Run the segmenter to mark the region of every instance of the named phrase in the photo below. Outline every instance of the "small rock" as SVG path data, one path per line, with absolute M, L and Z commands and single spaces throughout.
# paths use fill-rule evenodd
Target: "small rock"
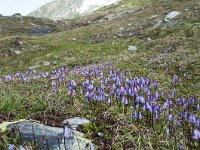
M 129 37 L 133 36 L 133 33 L 129 33 Z
M 67 125 L 69 128 L 76 129 L 78 125 L 82 125 L 90 123 L 90 121 L 88 119 L 79 117 L 73 117 L 75 118 L 70 118 L 63 121 L 63 123 Z
M 119 37 L 123 37 L 123 34 L 121 33 L 118 34 Z
M 128 50 L 131 51 L 137 51 L 137 47 L 135 46 L 128 46 Z
M 175 26 L 177 26 L 178 22 L 176 21 L 171 21 L 166 24 L 170 27 Z
M 49 61 L 43 61 L 43 66 L 47 66 L 51 64 L 50 63 Z
M 19 50 L 14 50 L 15 54 L 19 55 L 23 53 Z
M 41 65 L 37 65 L 29 67 L 29 70 L 33 70 L 39 68 L 40 66 Z
M 53 61 L 52 63 L 53 65 L 57 65 L 57 61 Z
M 149 19 L 153 19 L 159 17 L 159 15 L 154 15 L 149 18 Z
M 158 21 L 154 24 L 153 28 L 157 28 L 161 26 L 163 22 L 164 21 L 160 20 Z
M 49 54 L 47 54 L 47 58 L 49 58 L 54 55 L 51 53 Z
M 12 15 L 12 17 L 18 19 L 22 19 L 22 15 L 20 13 L 16 13 Z
M 128 26 L 132 26 L 134 24 L 130 23 L 129 22 Z
M 61 55 L 66 55 L 68 53 L 67 50 L 63 50 L 58 53 Z
M 171 20 L 169 19 L 172 19 L 179 15 L 181 13 L 177 11 L 173 11 L 171 12 L 165 16 L 164 21 L 167 22 Z
M 124 27 L 121 27 L 120 26 L 119 31 L 122 31 L 126 29 Z
M 152 39 L 148 37 L 147 40 L 148 41 L 150 41 L 148 42 L 152 41 Z
M 22 45 L 24 43 L 22 41 L 18 41 L 19 45 Z
M 115 14 L 109 14 L 107 15 L 103 18 L 109 21 L 115 19 L 116 15 L 115 17 Z

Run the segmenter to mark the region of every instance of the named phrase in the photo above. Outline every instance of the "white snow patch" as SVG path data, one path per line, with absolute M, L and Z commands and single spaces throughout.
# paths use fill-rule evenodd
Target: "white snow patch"
M 117 2 L 118 1 L 120 0 L 101 0 L 97 1 L 93 0 L 84 0 L 84 2 L 82 6 L 77 11 L 81 13 L 83 13 L 88 10 L 90 6 L 98 6 L 99 8 L 103 6 L 107 6 Z

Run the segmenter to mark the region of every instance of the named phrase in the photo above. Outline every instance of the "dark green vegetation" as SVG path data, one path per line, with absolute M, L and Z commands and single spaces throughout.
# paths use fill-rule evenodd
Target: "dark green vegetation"
M 21 27 L 22 23 L 15 27 L 16 22 L 9 21 L 4 17 L 0 17 L 0 24 L 6 27 L 1 29 L 0 42 L 0 62 L 1 78 L 5 78 L 5 74 L 13 74 L 21 70 L 24 72 L 32 66 L 38 65 L 37 71 L 49 71 L 60 66 L 66 66 L 71 69 L 77 66 L 87 66 L 91 64 L 98 64 L 102 61 L 107 61 L 112 62 L 117 69 L 122 70 L 129 71 L 132 77 L 138 76 L 148 78 L 157 82 L 159 86 L 158 90 L 167 93 L 176 87 L 176 94 L 173 100 L 179 97 L 189 98 L 194 97 L 196 102 L 199 102 L 200 96 L 200 5 L 197 0 L 170 0 L 166 1 L 162 0 L 146 0 L 134 2 L 127 0 L 123 0 L 119 5 L 102 9 L 89 16 L 67 21 L 61 21 L 56 23 L 46 20 L 46 25 L 43 20 L 39 26 L 52 28 L 53 33 L 45 35 L 30 35 L 28 28 L 32 28 L 32 26 Z M 97 124 L 91 124 L 84 127 L 80 127 L 80 130 L 86 132 L 89 137 L 93 138 L 95 143 L 100 147 L 107 149 L 133 148 L 136 149 L 177 149 L 177 139 L 166 135 L 165 130 L 165 123 L 159 125 L 155 132 L 149 127 L 141 124 L 137 127 L 137 123 L 130 124 L 127 115 L 114 107 L 110 107 L 107 111 L 100 109 L 88 109 L 82 101 L 85 101 L 85 97 L 79 97 L 75 99 L 73 105 L 63 85 L 59 85 L 61 89 L 58 94 L 54 95 L 49 87 L 50 82 L 37 79 L 37 81 L 25 83 L 19 81 L 5 82 L 0 82 L 0 122 L 7 120 L 16 120 L 22 118 L 30 118 L 39 120 L 46 124 L 54 126 L 61 126 L 61 121 L 65 118 L 75 116 L 82 116 L 91 119 L 97 117 Z M 179 11 L 180 15 L 173 19 L 171 23 L 163 22 L 162 25 L 156 28 L 153 27 L 158 21 L 163 19 L 165 15 L 174 10 Z M 101 21 L 105 15 L 121 11 L 134 11 L 121 17 L 108 21 L 107 20 Z M 128 45 L 133 45 L 138 47 L 138 52 L 128 51 Z M 69 79 L 76 78 L 79 84 L 83 79 L 70 74 Z M 183 140 L 181 142 L 186 150 L 190 145 Z M 22 18 L 31 24 L 35 18 Z M 97 131 L 105 134 L 103 138 L 96 136 Z M 50 61 L 51 65 L 43 66 L 43 61 Z M 20 55 L 15 54 L 13 50 L 18 50 L 22 52 Z M 163 103 L 163 98 L 159 103 Z M 178 79 L 173 81 L 174 77 Z

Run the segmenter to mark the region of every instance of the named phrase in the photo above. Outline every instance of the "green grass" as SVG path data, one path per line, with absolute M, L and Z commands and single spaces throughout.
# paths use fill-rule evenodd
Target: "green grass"
M 138 76 L 148 77 L 158 82 L 160 90 L 169 91 L 174 86 L 177 90 L 177 96 L 189 97 L 193 96 L 199 100 L 200 98 L 200 55 L 199 51 L 200 43 L 200 29 L 197 27 L 200 23 L 198 15 L 193 9 L 196 9 L 196 1 L 151 1 L 151 5 L 145 1 L 140 1 L 122 0 L 119 4 L 99 10 L 106 12 L 115 10 L 143 8 L 145 9 L 138 9 L 134 14 L 124 18 L 108 22 L 96 23 L 71 29 L 66 29 L 65 31 L 43 36 L 26 36 L 28 35 L 19 36 L 24 43 L 21 48 L 25 51 L 20 55 L 15 55 L 9 49 L 14 47 L 10 44 L 17 37 L 9 36 L 0 38 L 2 46 L 0 53 L 10 53 L 8 57 L 1 57 L 0 64 L 2 74 L 13 73 L 21 70 L 25 71 L 31 66 L 38 64 L 41 66 L 36 70 L 43 71 L 49 71 L 60 66 L 66 66 L 70 68 L 77 66 L 86 66 L 103 61 L 109 61 L 113 63 L 115 67 L 121 70 L 129 71 L 133 77 Z M 36 114 L 48 110 L 62 110 L 63 112 L 90 118 L 98 114 L 98 112 L 93 112 L 83 107 L 81 103 L 83 98 L 77 99 L 77 105 L 72 107 L 66 103 L 66 99 L 71 99 L 67 95 L 65 90 L 61 89 L 60 94 L 56 95 L 51 94 L 51 89 L 43 87 L 44 83 L 41 81 L 36 82 L 26 83 L 15 82 L 11 83 L 0 83 L 0 115 L 12 113 L 14 115 L 8 120 L 15 120 Z M 134 125 L 130 126 L 126 124 L 124 126 L 120 124 L 114 139 L 115 148 L 122 148 L 124 143 L 131 140 L 139 150 L 145 147 L 152 149 L 156 148 L 154 144 L 158 140 L 158 146 L 163 149 L 176 149 L 173 139 L 165 136 L 164 125 L 157 125 L 157 133 L 153 135 L 153 131 L 143 127 L 135 129 Z M 158 20 L 162 19 L 164 15 L 173 10 L 181 11 L 181 15 L 173 20 L 178 22 L 178 25 L 170 27 L 165 23 L 158 29 L 151 28 L 156 21 L 150 18 L 154 15 L 159 15 Z M 115 120 L 123 121 L 127 121 L 127 117 L 118 112 L 121 111 L 111 107 L 107 112 L 113 115 Z M 84 127 L 89 136 L 98 130 L 103 131 L 100 125 L 97 130 L 93 124 Z M 128 45 L 134 45 L 138 47 L 138 52 L 132 52 L 128 51 Z M 42 66 L 43 60 L 52 62 L 57 60 L 57 64 L 48 66 Z M 96 13 L 81 21 L 85 22 L 94 17 L 96 17 L 100 14 Z M 119 27 L 125 28 L 122 32 L 125 37 L 118 37 Z M 175 75 L 179 77 L 178 81 L 172 84 L 172 80 Z M 106 136 L 107 140 L 114 138 L 109 134 Z M 134 37 L 127 36 L 130 32 L 134 34 Z M 37 49 L 33 46 L 40 46 L 44 49 Z M 75 24 L 80 21 L 75 20 L 70 21 Z M 149 36 L 152 40 L 150 41 L 146 40 Z M 100 33 L 99 39 L 95 36 Z M 171 47 L 176 49 L 170 52 Z M 12 65 L 14 60 L 17 65 Z M 78 39 L 74 42 L 72 38 Z M 51 56 L 46 56 L 51 53 Z M 45 81 L 45 84 L 50 84 Z

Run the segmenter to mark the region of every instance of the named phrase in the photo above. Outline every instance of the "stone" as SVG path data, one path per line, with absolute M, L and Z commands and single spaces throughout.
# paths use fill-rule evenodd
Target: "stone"
M 169 21 L 167 24 L 167 26 L 172 27 L 173 26 L 177 26 L 178 25 L 178 21 Z
M 19 50 L 14 50 L 15 54 L 19 55 L 23 53 Z
M 47 54 L 47 58 L 49 58 L 53 56 L 53 54 L 51 53 L 49 54 Z
M 67 55 L 68 53 L 68 51 L 66 50 L 62 50 L 58 53 L 61 55 Z
M 148 37 L 147 40 L 148 41 L 150 41 L 148 42 L 152 41 L 152 39 Z
M 159 15 L 153 15 L 148 19 L 153 19 L 159 17 Z
M 131 51 L 137 51 L 137 47 L 135 46 L 128 46 L 128 50 Z
M 57 61 L 53 61 L 52 63 L 53 65 L 57 65 Z
M 42 65 L 43 63 L 43 66 L 47 66 L 51 64 L 50 63 L 49 61 L 43 61 Z
M 11 16 L 18 18 L 17 17 L 21 18 L 23 16 L 19 13 L 16 13 Z
M 122 31 L 126 29 L 124 27 L 121 27 L 120 26 L 119 31 Z
M 177 11 L 173 11 L 171 12 L 165 16 L 164 21 L 167 22 L 174 18 L 180 14 L 181 13 Z
M 63 123 L 67 125 L 69 128 L 76 129 L 78 125 L 82 125 L 90 123 L 90 121 L 88 119 L 79 117 L 73 117 L 75 118 L 70 118 L 63 121 Z
M 103 18 L 109 21 L 113 20 L 113 18 L 114 20 L 116 16 L 114 15 L 116 14 L 109 14 L 107 15 Z
M 161 26 L 163 22 L 164 21 L 160 20 L 158 21 L 154 24 L 153 28 L 157 28 Z
M 63 137 L 63 128 L 53 127 L 48 126 L 41 124 L 38 122 L 31 120 L 18 120 L 20 121 L 12 122 L 4 122 L 0 125 L 0 129 L 4 131 L 5 129 L 10 130 L 14 128 L 19 129 L 20 135 L 20 139 L 25 142 L 37 142 L 38 144 L 38 148 L 41 149 L 61 150 L 95 150 L 97 146 L 93 145 L 89 139 L 84 138 L 84 134 L 74 130 L 69 129 L 69 138 L 65 139 Z
M 133 36 L 133 33 L 129 33 L 129 37 Z
M 76 38 L 72 38 L 72 41 L 76 41 L 77 39 Z
M 118 34 L 119 37 L 123 37 L 124 35 L 121 33 Z
M 33 70 L 39 68 L 40 66 L 41 65 L 37 65 L 29 67 L 29 70 Z

